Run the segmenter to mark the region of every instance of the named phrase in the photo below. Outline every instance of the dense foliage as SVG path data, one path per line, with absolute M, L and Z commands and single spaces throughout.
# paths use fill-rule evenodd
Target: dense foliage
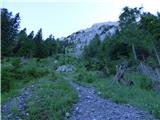
M 134 8 L 124 7 L 123 11 L 119 17 L 119 26 L 117 31 L 114 35 L 110 36 L 106 36 L 105 40 L 101 42 L 97 35 L 92 41 L 91 41 L 89 45 L 85 47 L 84 52 L 84 57 L 87 62 L 86 61 L 86 66 L 92 69 L 97 69 L 97 66 L 100 70 L 104 70 L 106 66 L 112 71 L 114 65 L 117 65 L 114 63 L 121 61 L 125 59 L 127 59 L 131 65 L 137 65 L 134 63 L 137 63 L 141 61 L 149 63 L 154 63 L 154 67 L 156 64 L 156 66 L 160 65 L 159 49 L 160 43 L 160 20 L 159 13 L 156 15 L 146 12 L 142 12 L 142 8 Z M 96 68 L 95 68 L 95 64 L 96 64 Z

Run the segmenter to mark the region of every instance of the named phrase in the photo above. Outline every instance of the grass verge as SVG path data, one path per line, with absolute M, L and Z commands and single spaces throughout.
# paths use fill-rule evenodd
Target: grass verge
M 70 111 L 71 106 L 77 101 L 78 97 L 77 95 L 69 84 L 68 82 L 60 80 L 53 81 L 49 81 L 45 78 L 44 78 L 40 80 L 40 83 L 38 87 L 34 92 L 34 98 L 31 98 L 27 100 L 27 106 L 28 106 L 26 111 L 29 113 L 29 118 L 26 119 L 28 120 L 60 120 L 64 119 L 66 113 Z

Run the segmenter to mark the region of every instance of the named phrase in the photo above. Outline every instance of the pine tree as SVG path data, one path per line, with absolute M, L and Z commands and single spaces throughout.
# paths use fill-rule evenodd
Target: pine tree
M 27 44 L 28 48 L 27 46 L 28 53 L 28 57 L 31 58 L 34 56 L 35 48 L 34 35 L 34 31 L 30 31 L 32 32 L 27 36 Z
M 1 35 L 2 33 L 1 37 L 1 41 L 2 49 L 1 47 L 2 56 L 9 56 L 13 55 L 13 49 L 15 44 L 15 40 L 17 36 L 18 32 L 19 25 L 20 21 L 19 13 L 17 13 L 14 17 L 11 12 L 8 12 L 8 10 L 4 8 L 2 9 L 1 10 Z
M 37 33 L 34 39 L 35 46 L 34 57 L 42 58 L 48 55 L 45 54 L 44 44 L 42 43 L 44 42 L 42 38 L 42 29 L 40 29 Z
M 44 43 L 45 45 L 46 52 L 47 56 L 51 56 L 57 53 L 57 49 L 56 51 L 57 47 L 57 45 L 55 40 L 54 37 L 55 36 L 50 35 L 49 38 L 46 39 Z
M 17 39 L 17 43 L 14 49 L 14 53 L 18 56 L 22 56 L 20 57 L 25 56 L 26 56 L 27 52 L 26 54 L 26 47 L 25 47 L 27 43 L 27 37 L 26 28 L 25 28 L 19 32 Z

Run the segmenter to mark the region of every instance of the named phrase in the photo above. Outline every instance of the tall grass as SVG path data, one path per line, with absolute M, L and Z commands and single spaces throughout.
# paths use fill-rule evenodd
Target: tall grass
M 50 82 L 43 82 L 48 80 L 46 79 L 48 78 L 42 78 L 46 80 L 41 80 L 42 82 L 39 86 L 40 89 L 35 90 L 34 95 L 35 93 L 35 97 L 34 98 L 30 98 L 27 102 L 27 107 L 28 105 L 27 111 L 29 114 L 29 118 L 27 118 L 28 120 L 33 119 L 38 120 L 45 120 L 49 119 L 56 120 L 63 120 L 64 116 L 65 118 L 66 113 L 68 113 L 71 108 L 72 105 L 77 101 L 78 97 L 77 95 L 68 83 L 69 82 L 58 80 Z

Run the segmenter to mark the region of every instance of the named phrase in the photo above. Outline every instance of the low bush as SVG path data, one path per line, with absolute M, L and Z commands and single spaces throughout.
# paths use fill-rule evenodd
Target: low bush
M 1 81 L 2 89 L 2 93 L 7 92 L 16 86 L 17 83 L 22 82 L 20 83 L 24 82 L 28 82 L 31 81 L 31 80 L 45 75 L 49 73 L 49 71 L 47 67 L 41 66 L 46 63 L 35 62 L 37 61 L 35 59 L 31 59 L 26 62 L 28 63 L 22 64 L 19 58 L 7 58 L 2 61 L 1 73 L 2 75 Z
M 82 83 L 88 83 L 89 84 L 95 82 L 96 78 L 97 77 L 96 72 L 91 72 L 90 70 L 90 72 L 85 70 L 85 69 L 82 68 L 82 69 L 77 70 L 77 74 L 75 76 L 75 82 Z
M 15 75 L 12 71 L 13 67 L 12 65 L 3 65 L 2 63 L 1 70 L 1 75 L 2 73 L 1 78 L 1 89 L 2 93 L 8 91 L 11 87 L 14 80 L 15 82 Z
M 152 84 L 151 80 L 147 79 L 149 78 L 143 77 L 141 79 L 140 87 L 141 89 L 150 90 L 152 89 Z

